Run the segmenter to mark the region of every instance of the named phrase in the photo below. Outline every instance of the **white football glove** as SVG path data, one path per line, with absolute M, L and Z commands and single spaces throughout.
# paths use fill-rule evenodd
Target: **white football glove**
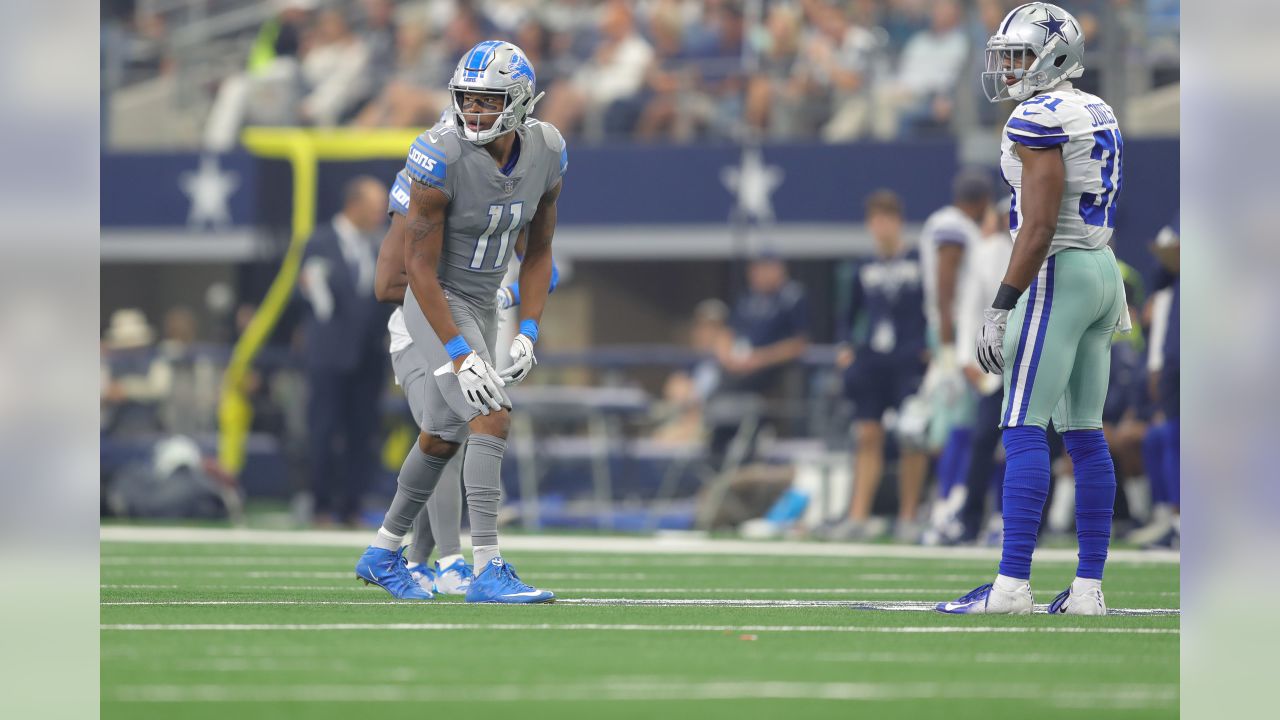
M 997 375 L 1002 374 L 1004 367 L 1003 345 L 1009 311 L 995 308 L 987 308 L 984 312 L 984 321 L 977 339 L 976 355 L 979 366 L 987 373 Z
M 506 384 L 493 367 L 473 351 L 464 360 L 455 373 L 467 403 L 485 415 L 503 408 L 502 397 L 499 389 Z M 453 371 L 453 365 L 451 361 L 437 370 L 434 374 L 441 375 Z
M 504 370 L 501 374 L 502 379 L 513 385 L 517 384 L 527 377 L 532 368 L 537 362 L 533 349 L 533 342 L 525 334 L 518 334 L 513 340 L 510 350 L 510 354 L 513 364 Z
M 961 398 L 964 391 L 964 379 L 955 357 L 955 349 L 951 344 L 939 347 L 930 361 L 921 386 L 920 394 L 930 399 L 937 399 L 947 405 L 951 405 Z
M 498 310 L 506 310 L 514 306 L 514 297 L 512 292 L 509 287 L 500 287 L 496 293 L 496 301 Z

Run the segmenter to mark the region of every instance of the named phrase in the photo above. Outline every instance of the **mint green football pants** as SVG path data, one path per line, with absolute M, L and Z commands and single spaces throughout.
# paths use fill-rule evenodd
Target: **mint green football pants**
M 1057 432 L 1101 428 L 1110 370 L 1110 354 L 1113 334 L 1127 309 L 1120 269 L 1110 248 L 1094 250 L 1064 249 L 1050 256 L 1029 288 L 1009 315 L 1004 345 L 1004 398 L 1001 427 L 1036 426 L 1044 428 L 1051 419 Z

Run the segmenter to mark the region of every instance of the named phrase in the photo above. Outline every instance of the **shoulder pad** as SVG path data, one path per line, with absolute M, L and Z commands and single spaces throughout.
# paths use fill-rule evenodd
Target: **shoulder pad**
M 558 129 L 551 123 L 536 120 L 532 118 L 526 121 L 532 135 L 542 139 L 549 151 L 559 157 L 559 175 L 563 176 L 567 169 L 567 143 Z
M 456 133 L 433 129 L 424 132 L 413 142 L 409 150 L 404 170 L 409 178 L 418 182 L 443 189 L 447 178 L 448 166 L 459 157 L 461 150 Z

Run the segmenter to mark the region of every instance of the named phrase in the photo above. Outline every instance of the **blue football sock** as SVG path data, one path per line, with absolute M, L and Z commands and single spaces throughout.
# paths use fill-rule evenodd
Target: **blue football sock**
M 1142 455 L 1144 467 L 1150 484 L 1153 505 L 1168 503 L 1164 447 L 1168 434 L 1168 426 L 1163 424 L 1150 426 L 1142 444 Z
M 1006 457 L 1006 466 L 1003 487 L 1003 518 L 1004 522 L 1003 551 L 998 573 L 1011 578 L 1030 579 L 1032 556 L 1049 487 L 1050 477 L 1049 448 L 1044 427 L 1018 426 L 1003 430 L 1003 441 Z
M 969 449 L 971 441 L 972 432 L 970 428 L 956 428 L 951 431 L 939 457 L 937 471 L 939 484 L 938 489 L 938 496 L 945 499 L 955 487 L 964 483 L 969 463 Z
M 1116 480 L 1113 462 L 1102 430 L 1078 430 L 1064 433 L 1063 440 L 1073 464 L 1076 489 L 1076 525 L 1079 548 L 1079 559 L 1077 577 L 1101 580 L 1108 550 L 1116 492 Z
M 1166 425 L 1166 435 L 1163 450 L 1163 463 L 1165 494 L 1168 502 L 1175 507 L 1180 507 L 1180 417 L 1168 418 Z

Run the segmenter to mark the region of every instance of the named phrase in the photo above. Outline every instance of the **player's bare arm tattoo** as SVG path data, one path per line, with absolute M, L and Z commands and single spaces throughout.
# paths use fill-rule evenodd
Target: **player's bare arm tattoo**
M 439 256 L 439 249 L 438 239 L 442 236 L 444 224 L 437 209 L 433 207 L 434 201 L 429 186 L 413 181 L 411 191 L 411 206 L 415 212 L 409 220 L 408 229 L 409 260 L 427 259 L 433 261 Z M 437 240 L 433 247 L 432 238 Z

